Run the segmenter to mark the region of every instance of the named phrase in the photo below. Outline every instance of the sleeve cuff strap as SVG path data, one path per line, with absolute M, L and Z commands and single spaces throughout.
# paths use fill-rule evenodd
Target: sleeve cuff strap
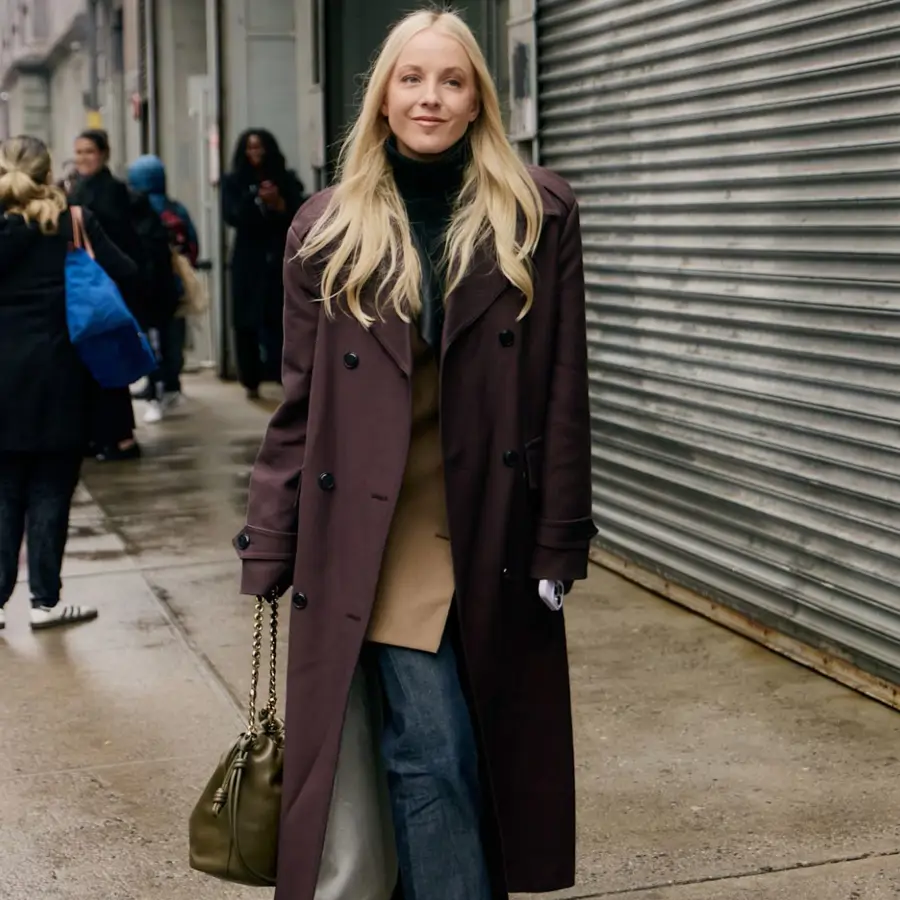
M 586 548 L 598 531 L 590 516 L 572 520 L 539 520 L 536 536 L 536 545 L 552 550 L 580 550 Z
M 530 577 L 535 580 L 547 579 L 561 581 L 566 585 L 586 578 L 588 569 L 588 547 L 575 550 L 552 550 L 537 545 L 533 554 L 530 572 Z
M 234 539 L 232 543 L 239 557 L 243 560 L 291 560 L 295 557 L 297 537 L 296 533 L 274 532 L 252 526 L 247 524 Z

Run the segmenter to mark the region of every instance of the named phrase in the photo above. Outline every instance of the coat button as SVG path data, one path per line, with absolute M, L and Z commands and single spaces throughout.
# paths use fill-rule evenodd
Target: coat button
M 352 352 L 349 352 L 344 355 L 343 360 L 345 367 L 352 370 L 358 367 L 359 363 L 359 358 L 357 354 Z
M 308 604 L 308 600 L 305 594 L 298 592 L 292 596 L 292 604 L 295 609 L 302 610 L 306 608 Z
M 246 550 L 249 548 L 251 541 L 250 537 L 245 533 L 241 533 L 238 537 L 236 541 L 237 548 L 242 551 Z
M 335 487 L 336 482 L 333 473 L 325 472 L 318 476 L 318 483 L 320 488 L 325 491 L 332 491 Z
M 513 450 L 506 450 L 503 455 L 503 461 L 505 466 L 512 468 L 518 464 L 519 460 L 519 455 L 517 451 Z
M 505 349 L 513 346 L 515 342 L 515 335 L 513 331 L 509 330 L 503 330 L 498 334 L 499 342 Z

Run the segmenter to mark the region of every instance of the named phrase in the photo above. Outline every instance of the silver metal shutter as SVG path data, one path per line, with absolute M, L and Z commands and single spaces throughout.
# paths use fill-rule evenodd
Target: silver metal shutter
M 735 609 L 762 625 L 830 651 L 900 685 L 900 1 L 888 0 L 538 0 L 542 162 L 571 181 L 581 202 L 586 267 L 593 408 L 595 509 L 604 550 Z

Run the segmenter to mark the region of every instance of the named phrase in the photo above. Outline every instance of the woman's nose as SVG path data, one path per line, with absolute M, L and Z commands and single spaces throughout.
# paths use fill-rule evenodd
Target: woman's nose
M 424 105 L 434 106 L 440 104 L 439 94 L 437 90 L 437 85 L 433 84 L 425 84 L 421 101 Z

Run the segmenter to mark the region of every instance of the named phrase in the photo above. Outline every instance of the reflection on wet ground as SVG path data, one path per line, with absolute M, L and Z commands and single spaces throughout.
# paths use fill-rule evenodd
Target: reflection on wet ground
M 4 809 L 0 821 L 0 898 L 15 900 L 95 900 L 99 897 L 127 900 L 243 900 L 268 894 L 222 884 L 191 873 L 185 861 L 185 830 L 190 807 L 223 750 L 238 732 L 237 698 L 244 693 L 249 650 L 248 609 L 237 593 L 236 559 L 230 542 L 243 517 L 249 473 L 266 423 L 266 413 L 249 404 L 234 408 L 236 392 L 212 379 L 194 380 L 184 413 L 137 433 L 145 451 L 142 460 L 119 464 L 87 462 L 73 506 L 64 576 L 65 603 L 97 605 L 101 616 L 89 625 L 37 635 L 28 631 L 25 565 L 0 638 L 0 787 Z M 216 584 L 215 596 L 195 607 L 203 584 Z M 224 609 L 234 610 L 231 631 L 221 629 Z

